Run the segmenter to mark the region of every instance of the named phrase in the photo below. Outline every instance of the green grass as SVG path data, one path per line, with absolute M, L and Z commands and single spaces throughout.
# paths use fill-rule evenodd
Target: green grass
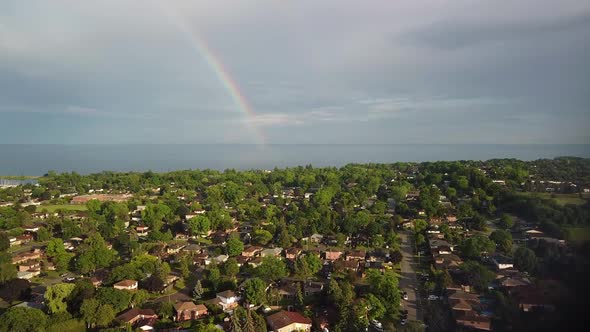
M 569 241 L 576 242 L 581 242 L 590 241 L 590 227 L 569 227 L 565 228 L 566 237 Z
M 52 212 L 56 212 L 57 210 L 72 211 L 87 211 L 87 207 L 84 205 L 80 205 L 65 204 L 61 205 L 43 205 L 37 206 L 36 211 L 41 213 L 44 209 L 51 213 Z
M 578 205 L 582 205 L 588 202 L 590 198 L 590 194 L 583 194 L 582 197 L 584 198 L 580 198 L 579 194 L 575 193 L 576 194 L 562 194 L 554 193 L 556 194 L 548 193 L 534 193 L 526 192 L 525 195 L 533 197 L 540 197 L 546 199 L 552 199 L 559 204 L 563 206 L 569 204 Z

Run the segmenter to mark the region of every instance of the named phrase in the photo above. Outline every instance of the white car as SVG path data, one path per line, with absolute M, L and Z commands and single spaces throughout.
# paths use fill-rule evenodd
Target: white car
M 404 293 L 403 295 L 403 299 L 406 300 L 410 299 L 409 298 L 407 293 Z
M 438 300 L 439 298 L 438 296 L 434 295 L 429 295 L 428 298 L 428 300 Z
M 382 329 L 382 323 L 376 320 L 371 320 L 370 324 L 371 322 L 371 324 L 379 329 Z

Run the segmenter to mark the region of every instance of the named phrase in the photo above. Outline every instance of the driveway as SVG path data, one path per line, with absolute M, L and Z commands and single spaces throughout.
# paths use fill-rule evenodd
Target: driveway
M 410 232 L 402 231 L 400 235 L 402 242 L 401 241 L 400 251 L 402 252 L 403 258 L 401 262 L 401 274 L 399 284 L 401 290 L 407 292 L 408 296 L 408 300 L 401 300 L 403 309 L 408 310 L 408 320 L 410 321 L 415 320 L 422 321 L 422 313 L 419 309 L 419 301 L 417 291 L 415 290 L 418 286 L 415 270 L 417 263 L 414 257 L 413 239 Z

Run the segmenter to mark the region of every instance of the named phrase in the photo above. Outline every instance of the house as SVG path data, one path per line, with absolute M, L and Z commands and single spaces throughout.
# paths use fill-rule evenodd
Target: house
M 31 279 L 36 276 L 40 275 L 41 271 L 39 270 L 30 270 L 26 271 L 21 271 L 17 272 L 17 278 L 21 279 L 25 279 L 27 280 Z
M 249 257 L 253 257 L 261 251 L 263 250 L 263 248 L 258 246 L 251 246 L 244 248 L 244 249 L 241 254 L 241 256 Z
M 236 256 L 235 258 L 238 266 L 240 267 L 246 264 L 250 259 L 249 257 L 243 256 Z
M 294 260 L 301 254 L 302 250 L 299 248 L 292 247 L 285 250 L 285 255 L 287 259 Z
M 226 262 L 229 258 L 229 256 L 227 255 L 221 254 L 223 255 L 219 255 L 213 258 L 212 261 L 216 262 L 218 264 Z
M 174 305 L 174 308 L 176 312 L 175 320 L 179 322 L 183 321 L 194 320 L 204 316 L 208 314 L 207 308 L 202 304 L 195 305 L 191 300 L 184 302 L 179 302 Z
M 90 278 L 90 282 L 92 283 L 95 288 L 97 288 L 101 286 L 103 281 L 102 278 L 101 278 L 97 276 L 92 276 L 94 277 Z
M 199 245 L 195 244 L 190 244 L 182 248 L 182 251 L 191 254 L 196 254 L 201 253 L 201 248 Z
M 512 259 L 502 255 L 494 255 L 492 258 L 492 262 L 493 262 L 497 270 L 510 269 L 514 267 L 514 265 Z
M 180 252 L 186 245 L 187 244 L 180 243 L 176 243 L 174 244 L 169 244 L 166 249 L 168 254 L 176 254 Z
M 525 236 L 526 236 L 531 239 L 538 238 L 546 237 L 545 236 L 545 234 L 541 231 L 536 230 L 532 229 L 530 230 L 525 231 Z
M 30 259 L 29 261 L 22 263 L 18 265 L 18 271 L 21 272 L 32 270 L 40 269 L 40 262 L 35 260 L 31 261 Z
M 212 304 L 216 304 L 220 306 L 225 311 L 230 311 L 237 307 L 238 306 L 238 302 L 240 299 L 240 297 L 236 295 L 233 291 L 229 290 L 227 290 L 216 294 L 216 298 L 211 301 Z
M 457 324 L 458 325 L 478 330 L 491 331 L 491 322 L 490 318 L 480 315 L 473 311 L 465 311 L 463 312 L 454 312 L 455 319 Z
M 17 239 L 16 237 L 13 237 L 9 238 L 9 241 L 10 247 L 17 246 L 22 244 L 22 242 L 18 240 Z
M 121 290 L 136 290 L 138 287 L 138 282 L 135 280 L 131 280 L 127 279 L 118 282 L 113 285 L 113 288 Z
M 25 262 L 29 260 L 37 260 L 41 258 L 41 252 L 39 251 L 34 251 L 30 252 L 27 252 L 16 255 L 12 258 L 12 264 L 19 264 Z
M 518 305 L 521 310 L 525 312 L 529 312 L 541 309 L 548 310 L 555 310 L 555 302 L 560 296 L 556 294 L 556 292 L 543 285 L 538 284 L 536 285 L 530 285 L 514 287 L 510 289 L 509 293 L 513 299 Z
M 353 260 L 348 260 L 344 261 L 341 261 L 340 264 L 343 270 L 348 271 L 354 272 L 358 272 L 359 265 L 359 261 Z
M 117 321 L 123 324 L 128 324 L 132 326 L 142 327 L 147 326 L 153 326 L 158 317 L 155 312 L 151 309 L 145 309 L 133 308 L 123 313 L 116 317 Z
M 341 251 L 329 251 L 329 250 L 325 252 L 325 259 L 330 261 L 334 261 L 338 259 L 342 256 L 343 252 Z
M 323 239 L 323 235 L 316 233 L 308 237 L 305 237 L 300 240 L 305 241 L 306 241 L 310 243 L 317 244 L 321 243 L 321 242 Z
M 263 257 L 272 256 L 276 257 L 280 255 L 282 253 L 283 249 L 284 248 L 276 247 L 278 248 L 265 249 L 260 252 L 260 256 Z
M 437 270 L 446 269 L 450 271 L 453 270 L 457 270 L 459 267 L 463 262 L 460 257 L 454 254 L 436 255 L 435 253 L 434 258 L 435 267 Z
M 210 264 L 211 262 L 211 260 L 208 253 L 204 252 L 202 253 L 200 253 L 193 256 L 193 263 L 196 265 L 201 266 L 205 266 Z
M 149 227 L 147 226 L 136 226 L 136 232 L 138 236 L 147 236 L 149 233 Z
M 305 296 L 321 293 L 324 288 L 324 284 L 322 282 L 306 281 L 304 284 L 303 291 Z
M 353 251 L 349 251 L 346 255 L 346 259 L 347 261 L 354 260 L 365 260 L 366 256 L 366 251 L 362 250 L 351 250 Z
M 254 257 L 254 258 L 248 261 L 248 264 L 253 267 L 255 268 L 261 265 L 262 261 L 262 257 Z
M 33 240 L 33 236 L 29 234 L 23 234 L 25 235 L 18 236 L 17 235 L 16 240 L 21 242 L 21 244 L 25 244 L 28 243 Z
M 283 310 L 267 317 L 267 322 L 268 324 L 274 332 L 283 332 L 304 331 L 311 332 L 312 321 L 308 318 L 303 316 L 297 312 L 292 312 Z
M 443 245 L 433 249 L 433 252 L 438 254 L 441 255 L 447 255 L 452 254 L 453 250 L 450 246 Z

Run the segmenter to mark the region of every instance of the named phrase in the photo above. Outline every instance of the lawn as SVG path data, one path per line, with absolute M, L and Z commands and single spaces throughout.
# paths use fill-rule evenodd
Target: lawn
M 590 241 L 590 227 L 569 227 L 565 228 L 566 237 L 569 241 L 576 242 L 581 242 Z
M 553 193 L 555 194 L 549 193 L 524 193 L 527 195 L 535 197 L 539 197 L 547 199 L 552 199 L 562 206 L 570 204 L 577 205 L 582 205 L 586 203 L 590 197 L 586 194 L 582 194 L 584 198 L 580 198 L 579 194 L 561 194 Z
M 39 212 L 43 212 L 41 211 L 46 210 L 49 212 L 56 212 L 57 210 L 72 211 L 87 211 L 87 207 L 84 205 L 80 205 L 65 204 L 61 205 L 43 205 L 37 206 L 36 211 Z

